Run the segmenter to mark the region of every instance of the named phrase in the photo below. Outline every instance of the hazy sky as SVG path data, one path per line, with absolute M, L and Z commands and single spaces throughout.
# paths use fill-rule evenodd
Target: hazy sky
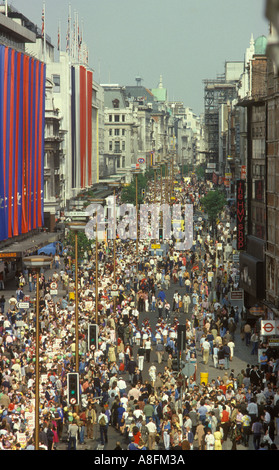
M 215 79 L 218 75 L 223 74 L 225 62 L 243 60 L 246 49 L 249 45 L 251 34 L 256 38 L 262 35 L 268 35 L 268 22 L 264 15 L 266 0 L 77 0 L 45 0 L 46 10 L 46 32 L 51 37 L 53 45 L 57 46 L 57 34 L 59 20 L 61 24 L 61 47 L 65 51 L 69 3 L 74 17 L 74 10 L 78 13 L 80 29 L 83 23 L 83 37 L 89 48 L 89 64 L 94 70 L 95 80 L 99 83 L 116 83 L 122 85 L 134 85 L 137 75 L 143 79 L 142 85 L 149 89 L 157 87 L 161 74 L 170 100 L 183 101 L 185 106 L 189 106 L 198 114 L 204 110 L 204 79 Z M 41 28 L 43 1 L 25 0 L 9 0 L 11 4 Z

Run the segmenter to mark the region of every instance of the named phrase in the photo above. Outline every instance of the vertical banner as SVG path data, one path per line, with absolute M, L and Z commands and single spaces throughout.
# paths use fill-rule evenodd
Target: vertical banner
M 86 185 L 86 172 L 87 150 L 86 152 L 87 146 L 87 107 L 86 100 L 87 96 L 86 75 L 86 71 L 85 67 L 80 66 L 79 72 L 80 74 L 80 94 L 79 92 L 80 98 L 80 128 L 79 126 L 80 132 L 80 176 L 81 174 L 80 185 L 83 189 Z
M 71 87 L 72 91 L 71 98 L 71 141 L 72 163 L 72 188 L 73 188 L 77 187 L 76 176 L 75 168 L 76 166 L 76 85 L 75 72 L 75 68 L 73 65 L 71 68 Z
M 93 184 L 92 177 L 92 96 L 93 90 L 92 92 L 93 84 L 93 74 L 91 71 L 87 71 L 87 133 L 88 131 L 87 140 L 88 141 L 87 148 L 87 157 L 88 161 L 87 165 L 88 171 L 87 170 L 88 179 L 87 185 L 90 186 Z
M 5 240 L 37 228 L 41 227 L 43 222 L 43 202 L 38 195 L 38 190 L 42 187 L 44 166 L 44 114 L 45 92 L 45 64 L 31 57 L 0 44 L 0 240 Z M 38 143 L 38 137 L 39 133 L 41 145 L 39 150 Z M 43 80 L 39 80 L 42 71 Z M 40 200 L 40 217 L 38 211 Z
M 72 90 L 71 107 L 71 129 L 72 167 L 72 187 L 79 189 L 92 185 L 92 97 L 93 73 L 82 66 L 72 66 L 71 73 L 71 86 Z
M 245 248 L 245 181 L 243 180 L 237 180 L 237 184 L 236 205 L 237 229 L 237 250 L 244 250 Z
M 218 176 L 215 172 L 213 172 L 212 177 L 212 179 L 213 183 L 217 185 L 219 181 Z

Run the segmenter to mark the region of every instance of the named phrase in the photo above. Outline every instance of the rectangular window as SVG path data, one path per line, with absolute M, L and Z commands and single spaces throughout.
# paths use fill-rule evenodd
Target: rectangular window
M 60 75 L 52 75 L 52 80 L 54 84 L 53 91 L 55 93 L 60 93 Z
M 116 122 L 120 122 L 120 116 L 116 114 L 114 117 L 114 121 Z

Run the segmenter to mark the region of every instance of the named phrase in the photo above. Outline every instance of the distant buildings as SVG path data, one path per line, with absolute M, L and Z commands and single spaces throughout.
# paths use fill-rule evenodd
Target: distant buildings
M 43 229 L 53 233 L 57 228 L 57 222 L 64 218 L 65 212 L 75 208 L 82 208 L 83 203 L 80 194 L 92 189 L 98 195 L 102 189 L 108 189 L 107 183 L 111 180 L 128 183 L 131 179 L 131 170 L 139 166 L 144 170 L 166 158 L 170 153 L 177 154 L 177 164 L 200 162 L 203 136 L 200 118 L 182 104 L 168 101 L 167 91 L 160 76 L 158 87 L 148 88 L 142 86 L 142 80 L 137 77 L 135 85 L 100 85 L 95 80 L 94 73 L 88 63 L 88 51 L 83 41 L 77 39 L 77 17 L 73 21 L 69 10 L 67 41 L 66 50 L 56 50 L 50 37 L 46 34 L 44 20 L 40 28 L 12 6 L 9 6 L 7 17 L 4 4 L 0 16 L 0 43 L 10 51 L 15 51 L 43 65 L 44 69 L 44 100 L 42 104 L 40 119 L 35 123 L 41 126 L 42 140 L 40 159 L 36 166 L 41 172 L 41 183 L 30 189 L 30 196 L 26 187 L 17 199 L 13 193 L 7 204 L 6 194 L 1 194 L 1 207 L 15 207 L 17 212 L 17 201 L 24 201 L 26 196 L 40 211 L 40 217 L 29 218 L 30 210 L 23 212 L 32 223 L 26 229 L 26 235 Z M 0 248 L 19 235 L 16 224 L 12 225 L 10 211 L 0 239 Z M 35 192 L 40 189 L 40 196 Z

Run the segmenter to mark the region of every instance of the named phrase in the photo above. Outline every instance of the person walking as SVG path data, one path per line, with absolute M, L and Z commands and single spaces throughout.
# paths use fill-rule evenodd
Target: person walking
M 101 444 L 104 445 L 108 442 L 108 438 L 107 434 L 108 428 L 108 419 L 106 413 L 105 415 L 105 410 L 103 407 L 98 417 L 98 421 L 100 432 L 100 434 Z
M 164 346 L 162 342 L 161 341 L 158 341 L 157 345 L 156 343 L 156 352 L 157 356 L 158 364 L 161 364 L 162 360 L 163 362 L 164 350 Z
M 214 450 L 222 450 L 222 435 L 223 437 L 221 430 L 220 432 L 220 427 L 219 425 L 214 433 L 214 440 L 215 438 L 214 445 Z
M 263 425 L 260 419 L 260 418 L 257 417 L 255 421 L 252 425 L 251 432 L 252 430 L 254 450 L 258 450 L 260 448 L 260 444 L 261 438 L 264 433 L 264 430 Z
M 227 439 L 230 426 L 230 420 L 229 413 L 227 410 L 225 405 L 223 405 L 222 408 L 221 415 L 220 413 L 220 418 L 221 426 L 223 430 L 223 441 L 226 441 Z
M 206 338 L 202 343 L 202 347 L 203 361 L 205 365 L 207 365 L 209 360 L 210 346 L 209 340 L 208 342 Z
M 74 421 L 72 421 L 68 428 L 68 434 L 69 438 L 68 445 L 68 450 L 75 450 L 77 449 L 78 433 L 78 426 L 76 422 Z

